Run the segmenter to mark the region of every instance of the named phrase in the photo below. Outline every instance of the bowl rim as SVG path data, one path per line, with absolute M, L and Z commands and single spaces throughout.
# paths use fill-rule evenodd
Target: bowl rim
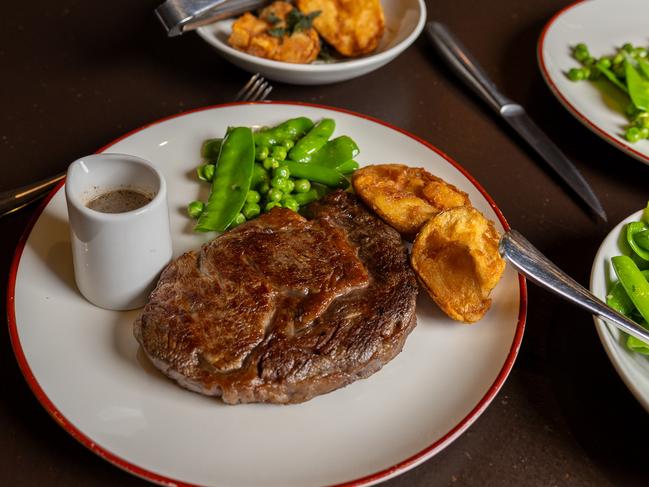
M 614 327 L 598 316 L 593 314 L 593 319 L 600 342 L 616 372 L 628 389 L 645 410 L 649 412 L 649 394 L 641 389 L 631 378 L 626 365 L 620 357 L 620 353 L 635 353 L 626 349 L 614 340 L 612 333 Z M 605 296 L 598 295 L 595 291 L 596 284 L 605 279 L 600 273 L 606 267 L 605 256 L 610 241 L 619 238 L 626 224 L 633 221 L 639 221 L 644 211 L 642 208 L 629 215 L 616 224 L 603 239 L 594 257 L 591 269 L 589 284 L 589 290 L 598 298 L 604 300 Z
M 424 0 L 416 0 L 419 10 L 419 15 L 417 23 L 410 33 L 400 42 L 384 51 L 373 53 L 363 57 L 335 63 L 321 64 L 300 64 L 271 60 L 249 54 L 233 48 L 213 35 L 211 29 L 212 24 L 196 29 L 196 33 L 204 40 L 224 55 L 238 58 L 249 63 L 278 71 L 304 73 L 333 73 L 371 66 L 382 61 L 386 61 L 395 57 L 412 44 L 422 31 L 427 17 L 427 10 Z

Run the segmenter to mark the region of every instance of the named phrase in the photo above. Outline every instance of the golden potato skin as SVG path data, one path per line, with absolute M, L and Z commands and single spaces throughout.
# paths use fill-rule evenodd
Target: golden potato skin
M 412 241 L 425 223 L 433 216 L 446 209 L 471 204 L 468 195 L 452 185 L 420 168 L 414 168 L 399 164 L 383 164 L 363 167 L 356 171 L 352 178 L 353 188 L 365 203 L 369 206 L 387 223 L 398 231 L 405 238 Z
M 229 44 L 236 49 L 246 52 L 252 55 L 278 61 L 303 64 L 312 62 L 316 59 L 320 51 L 320 42 L 317 32 L 313 28 L 295 33 L 289 36 L 279 37 L 272 36 L 266 32 L 270 27 L 285 27 L 284 20 L 286 16 L 294 7 L 290 4 L 279 0 L 262 10 L 259 18 L 248 12 L 235 21 L 232 26 L 232 32 L 228 40 Z M 272 13 L 283 21 L 274 26 L 265 20 Z
M 490 293 L 499 281 L 505 268 L 505 263 L 499 255 L 498 248 L 500 236 L 493 223 L 486 218 L 475 208 L 466 206 L 446 210 L 433 217 L 422 229 L 415 240 L 412 250 L 411 263 L 416 273 L 431 297 L 450 318 L 468 323 L 476 322 L 484 316 L 491 304 Z
M 369 53 L 376 49 L 384 32 L 385 24 L 384 15 L 380 0 L 297 0 L 297 6 L 305 15 L 314 11 L 321 11 L 320 15 L 314 19 L 313 25 L 323 38 L 341 54 L 348 57 L 354 57 Z

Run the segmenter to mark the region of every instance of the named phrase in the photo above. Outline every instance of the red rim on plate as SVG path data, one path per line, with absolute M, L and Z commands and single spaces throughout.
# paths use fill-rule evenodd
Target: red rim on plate
M 163 476 L 135 465 L 105 449 L 83 433 L 64 416 L 51 401 L 40 386 L 30 368 L 23 351 L 18 334 L 15 311 L 15 288 L 18 269 L 24 247 L 39 216 L 52 198 L 64 184 L 63 180 L 49 194 L 34 213 L 18 244 L 11 264 L 7 292 L 7 307 L 9 330 L 12 347 L 21 370 L 29 386 L 41 404 L 58 424 L 83 445 L 101 457 L 128 472 L 158 484 L 189 487 L 194 485 Z M 390 467 L 366 476 L 338 484 L 338 486 L 354 487 L 368 485 L 389 479 L 412 468 L 433 456 L 454 440 L 468 428 L 488 406 L 502 386 L 512 368 L 522 341 L 525 325 L 527 306 L 527 291 L 525 279 L 519 274 L 520 301 L 517 327 L 509 353 L 497 377 L 486 393 L 473 409 L 458 424 L 439 439 L 423 450 Z M 494 211 L 506 231 L 510 228 L 502 213 L 488 193 L 463 167 L 437 148 L 415 135 L 375 118 L 344 109 L 315 104 L 295 102 L 262 102 L 262 104 L 277 104 L 305 106 L 341 112 L 380 124 L 407 136 L 425 146 L 442 157 L 462 173 L 486 199 Z M 97 151 L 103 152 L 118 142 L 134 134 L 159 123 L 196 112 L 218 108 L 241 105 L 249 105 L 255 103 L 230 103 L 199 108 L 167 117 L 143 126 L 120 137 Z
M 563 14 L 572 9 L 589 0 L 578 0 L 557 12 L 548 22 L 544 27 L 541 33 L 537 46 L 537 58 L 543 78 L 553 93 L 565 108 L 566 108 L 585 126 L 593 132 L 609 143 L 630 155 L 648 164 L 649 164 L 649 156 L 638 151 L 622 139 L 611 135 L 583 114 L 573 105 L 568 100 L 560 91 L 552 79 L 545 63 L 543 52 L 546 36 L 549 30 L 554 24 Z

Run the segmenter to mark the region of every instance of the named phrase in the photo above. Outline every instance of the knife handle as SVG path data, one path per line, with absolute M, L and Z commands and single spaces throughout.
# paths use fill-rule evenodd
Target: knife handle
M 501 93 L 498 90 L 479 64 L 462 44 L 448 29 L 444 24 L 437 22 L 428 22 L 426 29 L 427 33 L 432 43 L 439 53 L 448 63 L 453 70 L 464 82 L 494 110 L 500 113 L 505 106 L 513 104 L 511 100 Z

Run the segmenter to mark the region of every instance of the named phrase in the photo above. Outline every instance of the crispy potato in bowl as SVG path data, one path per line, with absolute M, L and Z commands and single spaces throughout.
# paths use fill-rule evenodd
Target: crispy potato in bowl
M 505 268 L 505 264 L 498 251 L 500 236 L 493 223 L 473 207 L 465 206 L 443 211 L 429 220 L 417 236 L 412 249 L 411 262 L 416 273 L 431 297 L 448 316 L 454 320 L 470 323 L 480 320 L 488 310 L 491 304 L 490 293 L 499 281 Z
M 300 64 L 268 59 L 253 55 L 229 45 L 228 40 L 232 32 L 233 19 L 225 19 L 197 29 L 198 35 L 229 61 L 247 71 L 260 74 L 270 80 L 302 85 L 319 85 L 343 81 L 366 74 L 379 68 L 392 60 L 412 44 L 422 31 L 426 20 L 426 6 L 424 0 L 381 0 L 385 21 L 385 29 L 377 48 L 370 53 L 359 57 L 334 59 L 330 61 L 317 60 L 309 64 Z
M 316 59 L 320 51 L 320 42 L 317 32 L 312 28 L 304 29 L 290 35 L 272 35 L 272 29 L 285 29 L 288 15 L 294 8 L 292 4 L 282 1 L 276 1 L 261 11 L 258 17 L 249 12 L 245 13 L 232 24 L 232 33 L 228 39 L 228 43 L 235 48 L 252 55 L 268 59 L 292 63 L 310 63 Z
M 352 179 L 354 189 L 364 202 L 369 206 L 387 223 L 398 231 L 406 239 L 412 241 L 425 223 L 440 212 L 447 209 L 471 204 L 468 195 L 454 186 L 420 168 L 415 168 L 400 164 L 382 164 L 363 167 L 355 172 Z
M 379 44 L 385 28 L 385 19 L 380 0 L 297 0 L 296 4 L 303 13 L 319 11 L 320 15 L 314 20 L 313 24 L 319 34 L 341 54 L 348 57 L 355 57 L 370 53 L 376 49 Z

